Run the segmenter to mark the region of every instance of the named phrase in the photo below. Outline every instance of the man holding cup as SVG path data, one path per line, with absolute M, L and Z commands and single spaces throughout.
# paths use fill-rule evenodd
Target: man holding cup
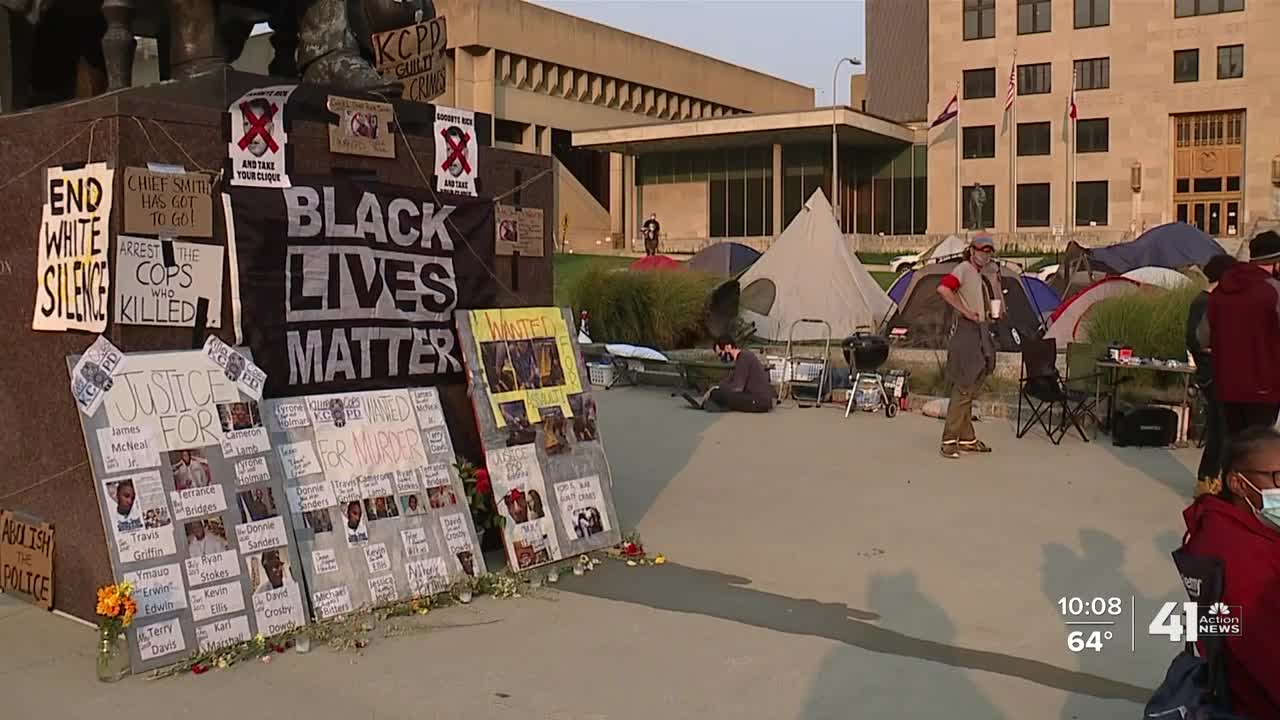
M 937 291 L 955 313 L 955 325 L 949 344 L 945 375 L 951 387 L 948 411 L 944 427 L 940 451 L 943 457 L 956 460 L 963 452 L 988 453 L 992 450 L 977 438 L 972 421 L 973 403 L 987 377 L 995 370 L 996 350 L 989 322 L 1000 317 L 1003 308 L 1001 299 L 994 289 L 1000 287 L 998 272 L 992 260 L 995 251 L 993 239 L 987 233 L 974 236 L 963 260 L 940 281 Z

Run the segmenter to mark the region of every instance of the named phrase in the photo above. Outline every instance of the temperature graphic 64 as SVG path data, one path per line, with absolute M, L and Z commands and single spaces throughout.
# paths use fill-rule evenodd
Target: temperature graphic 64
M 1113 630 L 1072 630 L 1067 633 L 1067 648 L 1072 652 L 1079 653 L 1086 649 L 1092 650 L 1096 652 L 1102 650 L 1105 641 L 1111 640 L 1114 636 Z

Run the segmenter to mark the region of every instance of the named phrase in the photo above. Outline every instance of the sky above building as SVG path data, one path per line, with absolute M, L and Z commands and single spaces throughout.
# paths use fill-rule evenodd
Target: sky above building
M 832 72 L 837 61 L 845 55 L 865 61 L 864 4 L 861 0 L 531 0 L 546 7 L 674 45 L 814 88 L 817 106 L 831 105 Z M 837 102 L 849 103 L 849 75 L 855 71 L 846 65 L 840 69 L 836 90 Z

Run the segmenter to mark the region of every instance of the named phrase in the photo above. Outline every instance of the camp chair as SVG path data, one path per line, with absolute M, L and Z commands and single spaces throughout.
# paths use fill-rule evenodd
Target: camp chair
M 1085 442 L 1089 442 L 1080 421 L 1090 417 L 1096 426 L 1098 421 L 1095 411 L 1097 400 L 1094 393 L 1068 387 L 1076 383 L 1095 379 L 1097 375 L 1087 375 L 1063 380 L 1057 369 L 1057 345 L 1054 339 L 1026 339 L 1022 346 L 1022 370 L 1019 382 L 1019 396 L 1017 418 L 1017 437 L 1021 438 L 1037 424 L 1043 429 L 1053 444 L 1058 445 L 1070 428 L 1074 427 Z M 1030 414 L 1026 422 L 1022 421 L 1024 403 Z M 1061 412 L 1058 421 L 1054 421 L 1055 411 Z

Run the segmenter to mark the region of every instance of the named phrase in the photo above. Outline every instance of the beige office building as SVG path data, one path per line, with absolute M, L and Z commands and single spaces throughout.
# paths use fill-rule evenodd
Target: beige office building
M 867 36 L 882 33 L 880 58 L 870 47 L 868 108 L 889 107 L 900 121 L 930 121 L 959 89 L 959 118 L 929 133 L 929 232 L 939 234 L 969 223 L 972 185 L 983 185 L 982 225 L 1003 233 L 1015 229 L 1021 234 L 1074 232 L 1094 241 L 1113 241 L 1166 221 L 1185 220 L 1222 239 L 1246 234 L 1255 220 L 1278 217 L 1276 189 L 1280 178 L 1280 7 L 1276 0 L 870 0 Z M 907 36 L 923 22 L 928 26 L 928 71 L 877 83 L 877 75 L 888 66 L 910 66 L 920 48 L 890 45 L 883 37 Z M 1004 110 L 1013 66 L 1017 93 L 1011 111 Z M 911 106 L 921 82 L 927 84 L 927 108 Z M 1067 113 L 1074 78 L 1078 118 L 1073 127 Z

